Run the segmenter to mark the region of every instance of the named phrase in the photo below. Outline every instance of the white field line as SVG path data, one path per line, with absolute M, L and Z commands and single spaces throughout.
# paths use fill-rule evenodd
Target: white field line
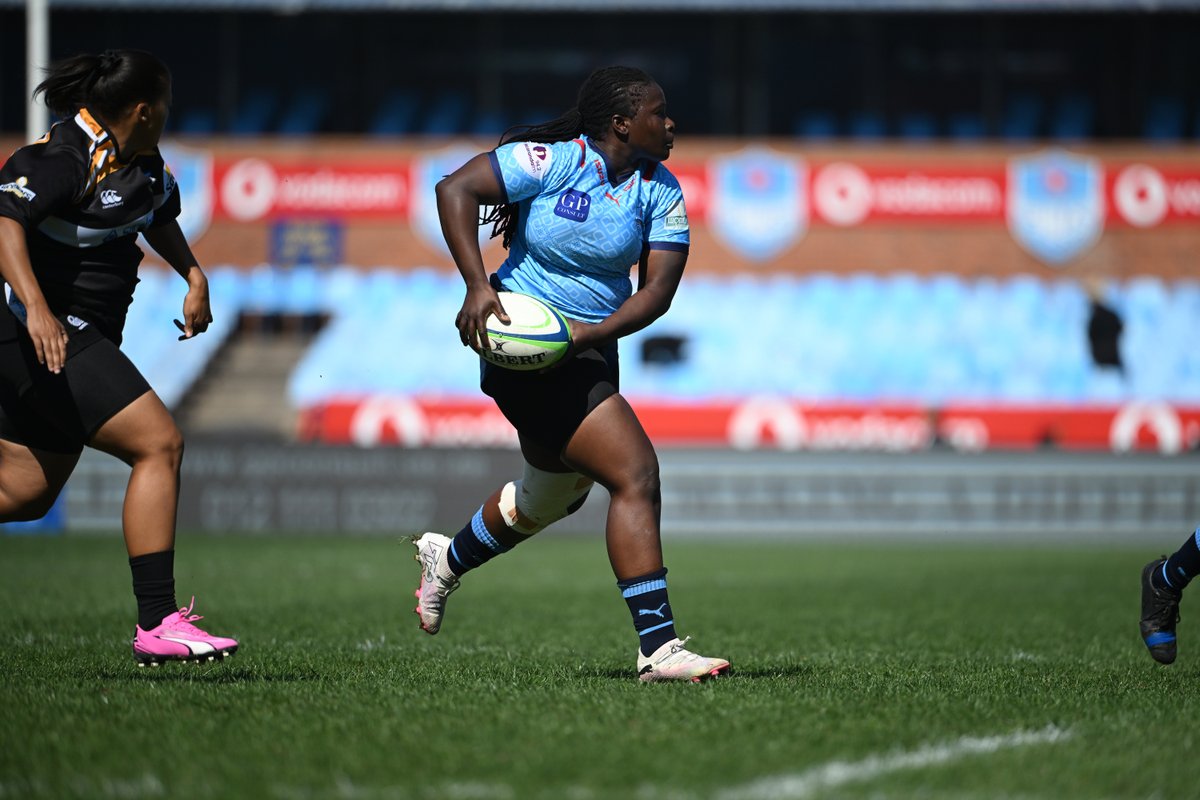
M 1036 731 L 1018 731 L 1011 734 L 987 737 L 965 737 L 946 743 L 924 746 L 913 751 L 871 756 L 855 762 L 833 761 L 793 775 L 784 775 L 760 780 L 738 787 L 733 787 L 716 793 L 717 800 L 801 800 L 850 783 L 865 782 L 895 772 L 944 764 L 969 756 L 991 754 L 1001 750 L 1038 744 L 1053 744 L 1071 739 L 1071 732 L 1051 725 Z

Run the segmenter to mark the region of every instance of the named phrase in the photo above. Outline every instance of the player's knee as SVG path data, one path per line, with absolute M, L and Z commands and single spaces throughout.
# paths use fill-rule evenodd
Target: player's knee
M 501 513 L 507 524 L 517 533 L 528 536 L 539 532 L 555 522 L 577 511 L 582 507 L 593 484 L 591 480 L 577 473 L 550 473 L 527 465 L 522 480 L 508 483 L 502 490 L 499 504 Z
M 643 463 L 634 465 L 626 471 L 622 478 L 621 485 L 614 487 L 613 492 L 657 503 L 661 490 L 659 467 L 656 459 L 650 459 Z
M 177 471 L 181 467 L 185 446 L 182 433 L 176 425 L 172 424 L 155 434 L 147 444 L 143 456 L 152 459 L 164 462 Z

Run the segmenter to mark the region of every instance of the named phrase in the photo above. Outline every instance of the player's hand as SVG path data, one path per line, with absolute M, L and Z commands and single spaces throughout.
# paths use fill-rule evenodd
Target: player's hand
M 65 365 L 68 336 L 66 330 L 46 305 L 26 308 L 26 317 L 27 329 L 34 346 L 38 362 L 45 365 L 50 372 L 57 374 L 61 372 Z
M 457 315 L 455 323 L 460 335 L 461 343 L 478 352 L 482 349 L 491 350 L 491 345 L 486 333 L 487 318 L 494 313 L 503 324 L 510 324 L 511 320 L 503 308 L 496 290 L 489 284 L 480 284 L 469 288 L 463 304 Z
M 206 331 L 213 320 L 211 311 L 207 278 L 195 268 L 194 273 L 199 273 L 198 277 L 189 279 L 189 289 L 184 299 L 183 306 L 183 320 L 172 320 L 181 333 L 179 341 L 193 337 Z
M 599 339 L 596 335 L 597 325 L 573 319 L 567 319 L 571 341 L 568 356 L 593 348 Z M 567 361 L 566 357 L 562 361 Z

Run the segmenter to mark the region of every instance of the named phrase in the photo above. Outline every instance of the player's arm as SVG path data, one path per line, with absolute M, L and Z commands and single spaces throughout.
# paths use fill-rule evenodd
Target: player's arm
M 611 315 L 600 323 L 591 324 L 570 320 L 574 349 L 583 350 L 601 346 L 646 327 L 667 312 L 678 288 L 687 260 L 687 252 L 673 249 L 644 249 L 639 264 L 638 291 L 633 294 Z
M 0 276 L 12 289 L 25 308 L 27 329 L 33 343 L 39 363 L 45 364 L 51 372 L 59 373 L 65 364 L 67 336 L 65 329 L 51 311 L 34 274 L 27 247 L 25 229 L 18 221 L 6 216 L 0 216 Z
M 506 193 L 493 168 L 487 153 L 476 156 L 437 184 L 436 193 L 438 212 L 443 234 L 455 263 L 466 284 L 467 292 L 463 305 L 455 320 L 463 345 L 490 347 L 485 331 L 487 317 L 494 312 L 502 322 L 509 323 L 495 290 L 489 284 L 478 240 L 479 211 L 482 205 L 495 205 L 507 202 Z
M 146 229 L 143 235 L 152 248 L 182 277 L 187 281 L 188 290 L 183 303 L 183 321 L 173 321 L 182 333 L 181 339 L 190 338 L 207 330 L 212 321 L 208 282 L 176 220 Z

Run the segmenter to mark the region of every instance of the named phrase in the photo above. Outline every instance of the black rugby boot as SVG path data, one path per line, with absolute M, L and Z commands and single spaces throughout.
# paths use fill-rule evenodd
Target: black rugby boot
M 1179 604 L 1182 593 L 1155 587 L 1152 581 L 1152 574 L 1157 569 L 1161 569 L 1166 560 L 1165 556 L 1147 564 L 1142 571 L 1141 583 L 1142 591 L 1140 631 L 1144 642 L 1155 660 L 1163 664 L 1171 664 L 1177 658 L 1176 625 L 1179 619 Z

